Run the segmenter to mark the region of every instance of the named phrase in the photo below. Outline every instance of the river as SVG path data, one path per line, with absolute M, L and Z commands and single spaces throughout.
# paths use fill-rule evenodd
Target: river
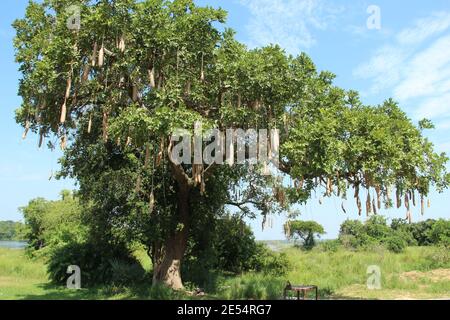
M 27 245 L 27 243 L 22 241 L 6 241 L 0 240 L 0 248 L 18 249 L 24 249 Z

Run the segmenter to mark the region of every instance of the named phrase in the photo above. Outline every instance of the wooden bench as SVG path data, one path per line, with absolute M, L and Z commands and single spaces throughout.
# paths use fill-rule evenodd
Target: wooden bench
M 305 300 L 306 294 L 307 293 L 311 291 L 315 291 L 315 300 L 318 300 L 318 287 L 314 285 L 293 285 L 289 282 L 287 282 L 287 284 L 284 290 L 284 298 L 286 301 L 289 290 L 290 291 L 296 292 L 297 296 L 297 300 L 300 300 L 300 293 L 302 293 L 302 300 Z

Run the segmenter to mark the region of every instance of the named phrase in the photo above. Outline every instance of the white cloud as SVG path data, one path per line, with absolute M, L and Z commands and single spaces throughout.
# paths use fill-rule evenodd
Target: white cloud
M 355 77 L 366 79 L 373 79 L 373 84 L 371 89 L 371 93 L 377 93 L 382 90 L 396 84 L 401 78 L 401 73 L 398 67 L 407 57 L 407 53 L 400 49 L 392 46 L 384 46 L 377 51 L 368 63 L 361 65 L 355 69 L 353 73 Z
M 407 45 L 419 43 L 434 35 L 436 35 L 446 30 L 450 27 L 450 12 L 438 12 L 433 14 L 429 17 L 424 18 L 416 21 L 413 27 L 402 30 L 397 36 L 397 41 L 401 44 Z
M 442 34 L 450 29 L 450 12 L 440 12 L 416 21 L 413 27 L 404 29 L 398 33 L 393 42 L 376 51 L 368 62 L 357 67 L 354 71 L 354 76 L 372 81 L 370 93 L 374 94 L 384 89 L 392 88 L 392 94 L 398 101 L 411 103 L 412 99 L 418 107 L 413 113 L 415 117 L 420 118 L 426 117 L 431 119 L 443 116 L 450 112 L 450 37 L 448 33 Z
M 439 121 L 441 122 L 437 123 L 436 128 L 440 130 L 446 130 L 450 129 L 450 119 L 446 119 L 448 120 Z
M 428 48 L 416 54 L 407 64 L 403 72 L 404 78 L 397 86 L 394 91 L 394 96 L 400 100 L 405 100 L 417 97 L 442 93 L 450 89 L 447 85 L 450 80 L 450 35 L 439 39 Z
M 450 142 L 443 142 L 445 143 L 441 143 L 436 145 L 436 149 L 440 152 L 443 152 L 450 153 Z
M 417 119 L 423 118 L 434 119 L 443 116 L 447 116 L 450 112 L 450 92 L 449 92 L 437 97 L 431 97 L 426 99 L 419 107 L 416 111 L 415 115 Z
M 254 47 L 267 45 L 272 43 L 277 44 L 286 49 L 287 52 L 295 54 L 304 49 L 310 48 L 317 42 L 313 34 L 313 30 L 325 30 L 331 24 L 335 17 L 342 9 L 336 6 L 331 5 L 323 0 L 239 0 L 240 3 L 249 9 L 251 16 L 250 21 L 246 27 L 251 41 L 250 46 Z

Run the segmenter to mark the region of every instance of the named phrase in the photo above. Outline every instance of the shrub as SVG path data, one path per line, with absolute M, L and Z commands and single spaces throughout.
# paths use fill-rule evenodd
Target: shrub
M 112 274 L 111 281 L 114 285 L 125 286 L 131 284 L 139 284 L 145 282 L 150 284 L 152 280 L 147 275 L 145 271 L 142 267 L 138 262 L 125 262 L 121 260 L 115 258 L 110 261 L 111 270 Z
M 386 247 L 389 251 L 391 251 L 395 253 L 400 253 L 404 251 L 407 246 L 407 242 L 401 234 L 393 233 L 391 235 L 385 238 L 382 242 Z
M 390 227 L 387 225 L 386 218 L 376 215 L 378 216 L 373 216 L 367 220 L 364 226 L 364 230 L 367 235 L 371 238 L 379 240 L 386 238 L 390 235 L 391 231 Z
M 337 252 L 339 249 L 341 245 L 341 242 L 338 240 L 328 240 L 321 243 L 320 242 L 319 249 L 325 252 Z
M 432 219 L 412 224 L 408 227 L 413 237 L 417 242 L 418 246 L 425 246 L 434 245 L 433 241 L 430 237 L 430 232 L 434 225 L 436 221 Z
M 413 225 L 402 219 L 394 219 L 389 227 L 385 218 L 381 216 L 373 216 L 364 224 L 359 221 L 346 220 L 341 226 L 339 240 L 344 247 L 356 249 L 363 248 L 367 250 L 379 246 L 384 246 L 392 252 L 402 252 L 408 246 L 413 246 L 418 244 L 417 238 L 424 244 L 424 235 L 418 235 L 417 230 L 429 230 L 430 223 Z M 427 243 L 431 242 L 430 235 L 426 235 Z M 416 231 L 416 236 L 412 233 Z M 440 235 L 443 232 L 439 231 Z
M 448 220 L 440 219 L 433 224 L 431 228 L 427 231 L 427 235 L 430 242 L 434 244 L 446 246 L 444 247 L 450 247 L 450 220 Z
M 81 281 L 83 287 L 90 287 L 99 284 L 103 285 L 110 284 L 118 280 L 120 276 L 124 276 L 123 270 L 125 265 L 131 266 L 137 263 L 131 256 L 131 254 L 124 244 L 107 244 L 96 241 L 88 241 L 84 242 L 73 242 L 65 243 L 59 246 L 53 247 L 49 251 L 48 263 L 47 267 L 50 280 L 54 283 L 64 285 L 69 276 L 66 272 L 69 265 L 78 265 L 81 270 Z M 119 275 L 115 275 L 115 272 L 119 271 L 119 265 L 123 268 Z M 128 276 L 127 280 L 131 280 Z
M 270 275 L 282 276 L 287 274 L 291 267 L 290 261 L 288 259 L 286 253 L 277 253 L 272 251 L 264 244 L 258 243 L 257 247 L 257 251 L 250 261 L 250 269 L 254 271 L 261 272 L 265 274 Z
M 232 216 L 221 219 L 210 221 L 208 230 L 202 230 L 194 233 L 193 237 L 190 241 L 185 260 L 182 265 L 182 271 L 184 282 L 190 282 L 209 291 L 215 291 L 220 274 L 227 273 L 231 273 L 236 274 L 248 271 L 256 271 L 266 274 L 285 275 L 289 269 L 290 265 L 285 254 L 274 252 L 267 248 L 266 244 L 256 242 L 253 232 L 239 217 Z

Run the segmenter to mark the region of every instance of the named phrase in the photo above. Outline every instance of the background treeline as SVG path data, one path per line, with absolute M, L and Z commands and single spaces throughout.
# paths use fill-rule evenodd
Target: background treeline
M 20 222 L 8 221 L 0 221 L 0 240 L 3 241 L 22 241 L 27 239 L 27 235 L 26 234 L 27 232 L 24 224 Z
M 450 220 L 441 219 L 437 220 L 430 219 L 425 221 L 415 223 L 411 223 L 406 219 L 393 219 L 389 225 L 386 218 L 382 216 L 374 215 L 363 223 L 359 220 L 347 220 L 341 224 L 338 240 L 320 241 L 320 247 L 327 251 L 335 251 L 340 247 L 353 250 L 361 249 L 365 250 L 373 248 L 375 246 L 382 246 L 393 252 L 399 253 L 409 246 L 439 246 L 450 247 Z M 288 240 L 293 240 L 295 245 L 306 250 L 310 250 L 317 245 L 316 239 L 325 233 L 324 227 L 314 221 L 298 221 L 288 221 L 284 226 L 286 236 Z
M 130 223 L 139 223 L 139 219 L 127 221 L 127 225 L 117 226 L 112 233 L 108 228 L 109 222 L 99 223 L 99 219 L 93 219 L 91 208 L 82 206 L 78 196 L 70 191 L 62 191 L 60 200 L 51 201 L 40 198 L 31 200 L 27 206 L 21 208 L 27 229 L 26 237 L 29 244 L 28 253 L 32 256 L 45 256 L 50 278 L 53 282 L 63 284 L 67 277 L 66 270 L 68 265 L 79 265 L 83 273 L 83 286 L 105 285 L 112 284 L 116 285 L 151 284 L 152 268 L 148 250 L 144 243 L 136 241 L 129 241 L 129 228 L 137 228 Z M 207 287 L 213 283 L 218 274 L 226 274 L 233 275 L 248 271 L 252 271 L 280 275 L 285 274 L 290 267 L 285 254 L 272 252 L 263 244 L 257 242 L 251 229 L 237 216 L 227 214 L 219 218 L 211 218 L 208 229 L 193 227 L 193 236 L 189 242 L 185 261 L 182 265 L 185 281 L 196 286 Z
M 441 219 L 437 220 L 430 219 L 425 221 L 414 223 L 410 223 L 406 220 L 402 219 L 393 219 L 389 225 L 385 217 L 379 216 L 373 216 L 364 223 L 358 220 L 347 220 L 340 226 L 339 242 L 346 247 L 356 249 L 370 247 L 374 245 L 382 245 L 387 247 L 390 251 L 397 252 L 401 252 L 408 246 L 435 246 L 439 245 L 450 247 L 450 220 Z

